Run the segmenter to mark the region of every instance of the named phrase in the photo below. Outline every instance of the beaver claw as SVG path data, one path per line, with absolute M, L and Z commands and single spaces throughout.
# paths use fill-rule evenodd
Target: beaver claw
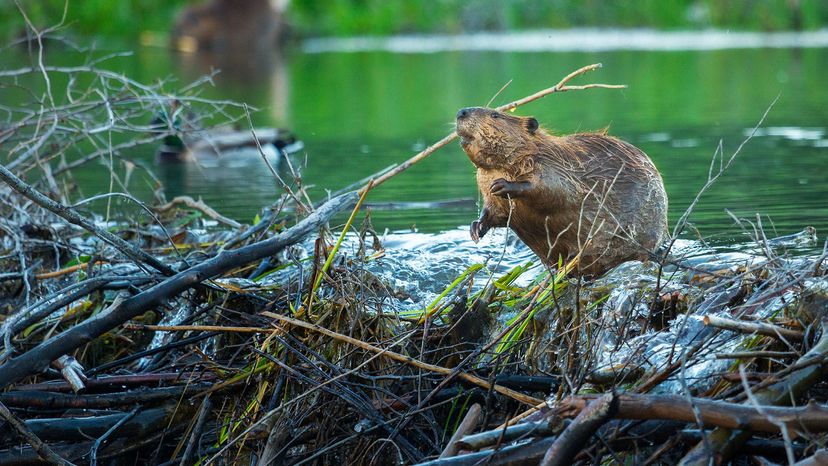
M 490 189 L 490 193 L 499 197 L 515 197 L 526 191 L 531 185 L 527 182 L 510 182 L 503 178 L 499 178 L 492 182 Z
M 473 242 L 477 243 L 486 233 L 489 229 L 489 227 L 479 220 L 476 220 L 471 223 L 470 228 L 470 235 Z

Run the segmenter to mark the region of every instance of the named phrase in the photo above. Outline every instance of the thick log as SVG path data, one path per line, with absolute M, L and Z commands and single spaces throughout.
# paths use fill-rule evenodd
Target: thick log
M 618 396 L 619 407 L 615 417 L 619 419 L 652 420 L 674 420 L 695 424 L 700 421 L 703 427 L 719 427 L 748 430 L 758 432 L 780 433 L 779 423 L 783 423 L 793 430 L 799 429 L 815 432 L 828 432 L 828 406 L 814 404 L 798 407 L 761 406 L 761 413 L 753 405 L 698 398 L 689 398 L 677 395 L 657 395 L 623 394 Z M 559 403 L 555 411 L 560 415 L 569 417 L 582 412 L 595 397 L 594 395 L 568 397 Z M 694 406 L 697 411 L 699 418 L 694 415 Z M 769 416 L 774 418 L 775 422 L 769 421 Z
M 98 416 L 67 418 L 35 419 L 25 421 L 26 426 L 33 434 L 46 441 L 62 441 L 71 440 L 84 441 L 92 437 L 100 437 L 128 414 L 123 413 Z M 169 422 L 168 418 L 174 412 L 174 406 L 150 409 L 141 412 L 123 424 L 114 435 L 117 437 L 143 436 L 165 428 Z M 1 436 L 8 438 L 9 432 Z
M 195 266 L 181 272 L 126 300 L 108 313 L 97 315 L 56 336 L 51 338 L 25 353 L 8 361 L 0 367 L 0 388 L 5 388 L 11 384 L 45 369 L 53 360 L 78 348 L 117 326 L 176 295 L 203 282 L 235 268 L 275 254 L 290 245 L 295 244 L 327 222 L 331 217 L 355 199 L 358 194 L 350 192 L 331 199 L 310 215 L 289 229 L 272 238 L 237 249 L 224 252 Z
M 571 465 L 575 456 L 584 446 L 600 427 L 613 418 L 618 409 L 618 403 L 617 396 L 611 392 L 591 401 L 559 436 L 549 448 L 540 464 L 542 466 L 562 466 Z
M 136 390 L 132 391 L 90 395 L 80 395 L 35 391 L 12 391 L 0 394 L 0 402 L 10 407 L 21 408 L 48 409 L 105 409 L 140 403 L 155 402 L 179 397 L 184 393 L 194 393 L 209 388 L 213 384 L 191 384 L 186 386 L 178 386 Z

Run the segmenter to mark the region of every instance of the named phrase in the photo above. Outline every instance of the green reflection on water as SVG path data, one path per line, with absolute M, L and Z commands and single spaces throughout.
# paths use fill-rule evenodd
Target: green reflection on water
M 534 115 L 550 130 L 563 133 L 610 127 L 610 133 L 635 143 L 651 156 L 663 174 L 671 204 L 671 225 L 682 213 L 706 179 L 711 156 L 722 139 L 726 155 L 733 152 L 776 96 L 780 97 L 764 125 L 779 129 L 750 141 L 730 171 L 703 198 L 691 219 L 704 236 L 737 232 L 725 209 L 741 216 L 767 215 L 780 234 L 794 232 L 809 224 L 824 232 L 828 224 L 828 135 L 826 129 L 828 94 L 823 81 L 828 49 L 768 49 L 685 52 L 536 53 L 456 52 L 425 54 L 359 53 L 304 54 L 296 51 L 282 57 L 182 58 L 159 49 L 145 49 L 130 58 L 118 59 L 112 66 L 143 82 L 173 75 L 186 82 L 215 66 L 226 69 L 204 95 L 244 101 L 263 110 L 253 116 L 257 124 L 289 127 L 305 142 L 305 154 L 295 158 L 313 199 L 323 198 L 326 189 L 334 190 L 407 158 L 450 131 L 457 108 L 485 104 L 508 80 L 513 82 L 494 102 L 502 104 L 552 85 L 571 70 L 592 62 L 602 62 L 605 69 L 582 78 L 578 82 L 628 83 L 625 91 L 593 90 L 551 96 L 520 109 L 517 113 Z M 255 161 L 224 161 L 217 167 L 166 165 L 153 167 L 166 186 L 167 197 L 180 194 L 199 196 L 222 213 L 247 222 L 279 192 L 267 169 Z M 477 197 L 472 167 L 456 143 L 373 192 L 368 201 L 421 201 Z M 376 229 L 406 229 L 414 225 L 422 231 L 438 231 L 468 224 L 478 213 L 470 207 L 441 210 L 376 211 L 373 216 Z M 110 185 L 101 165 L 93 164 L 74 173 L 86 197 L 107 190 Z M 135 194 L 148 199 L 151 189 L 139 176 L 129 185 Z M 152 166 L 152 150 L 129 154 Z M 70 63 L 71 56 L 53 57 Z

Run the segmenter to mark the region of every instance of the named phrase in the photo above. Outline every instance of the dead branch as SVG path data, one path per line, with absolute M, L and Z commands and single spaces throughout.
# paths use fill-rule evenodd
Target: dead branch
M 805 336 L 803 332 L 786 328 L 771 324 L 759 322 L 747 322 L 710 315 L 703 316 L 704 324 L 708 326 L 750 334 L 756 334 L 787 339 L 795 341 L 802 341 Z
M 12 414 L 4 404 L 0 401 L 0 417 L 14 429 L 37 453 L 39 457 L 51 464 L 58 465 L 69 466 L 74 464 L 60 457 L 30 429 L 27 425 Z
M 460 449 L 461 446 L 458 444 L 458 440 L 476 428 L 480 420 L 480 416 L 482 408 L 479 404 L 475 403 L 469 409 L 457 429 L 449 440 L 445 448 L 438 458 L 446 458 L 455 456 Z
M 24 182 L 4 166 L 0 164 L 0 180 L 4 181 L 17 192 L 44 208 L 73 224 L 81 227 L 103 240 L 134 261 L 139 264 L 146 264 L 166 275 L 172 275 L 176 272 L 171 268 L 146 252 L 115 235 L 95 226 L 93 222 L 80 215 L 72 209 L 50 199 Z
M 242 225 L 234 220 L 221 215 L 216 211 L 200 199 L 197 201 L 189 196 L 177 196 L 170 201 L 163 205 L 152 208 L 155 212 L 162 213 L 174 209 L 177 205 L 182 204 L 189 208 L 198 210 L 211 218 L 232 228 L 241 228 Z
M 603 424 L 615 416 L 618 409 L 618 400 L 616 395 L 610 392 L 592 400 L 584 407 L 573 421 L 557 438 L 547 451 L 539 465 L 546 466 L 570 465 L 576 454 L 581 450 L 583 446 Z
M 512 111 L 516 108 L 554 93 L 558 93 L 573 90 L 581 90 L 595 88 L 618 89 L 626 88 L 625 85 L 592 84 L 581 86 L 566 86 L 566 83 L 578 76 L 602 67 L 601 63 L 585 66 L 575 71 L 565 77 L 556 85 L 526 97 L 495 108 L 500 111 Z M 457 133 L 454 131 L 448 135 L 384 174 L 373 180 L 374 188 L 378 186 L 397 175 L 405 171 L 413 165 L 423 160 L 439 149 L 451 142 L 457 138 Z M 360 191 L 366 190 L 364 186 Z
M 765 388 L 760 389 L 753 393 L 753 398 L 764 405 L 773 405 L 788 404 L 797 398 L 808 388 L 825 376 L 828 360 L 828 319 L 821 322 L 822 332 L 820 339 L 813 347 L 795 363 L 805 366 L 790 373 L 787 377 Z M 700 442 L 683 457 L 680 464 L 687 466 L 700 466 L 708 464 L 711 460 L 722 461 L 728 461 L 734 451 L 753 435 L 749 430 L 736 430 L 731 428 L 719 427 L 707 436 L 706 442 Z
M 321 226 L 357 196 L 357 192 L 351 192 L 330 200 L 312 214 L 289 229 L 270 239 L 234 250 L 226 251 L 189 269 L 185 270 L 130 298 L 106 314 L 98 315 L 42 343 L 38 346 L 0 366 L 0 387 L 5 387 L 48 366 L 52 360 L 75 349 L 139 314 L 188 289 L 232 269 L 275 254 L 288 246 L 300 241 L 307 235 Z
M 622 394 L 618 397 L 618 410 L 615 417 L 619 419 L 654 420 L 670 420 L 691 423 L 701 422 L 701 427 L 721 427 L 762 432 L 777 433 L 781 430 L 778 424 L 769 420 L 768 416 L 782 421 L 792 429 L 805 431 L 820 432 L 828 431 L 828 407 L 811 403 L 805 406 L 795 407 L 762 406 L 761 411 L 755 406 L 696 397 L 692 398 L 676 395 L 660 395 Z M 555 406 L 554 412 L 561 416 L 570 417 L 580 414 L 598 396 L 592 395 L 576 395 L 565 399 Z M 693 408 L 700 414 L 697 419 Z

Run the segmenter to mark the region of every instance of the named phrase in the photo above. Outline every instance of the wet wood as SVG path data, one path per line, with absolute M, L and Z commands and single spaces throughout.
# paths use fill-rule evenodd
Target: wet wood
M 712 315 L 708 315 L 703 317 L 705 325 L 718 328 L 745 333 L 763 335 L 797 341 L 802 341 L 805 336 L 803 332 L 786 328 L 771 324 L 759 322 L 750 322 L 724 318 Z
M 480 405 L 475 402 L 469 409 L 458 427 L 448 442 L 447 445 L 438 458 L 446 458 L 455 456 L 462 446 L 458 442 L 459 439 L 475 429 L 479 422 L 482 409 Z
M 328 221 L 331 217 L 342 209 L 358 195 L 354 191 L 332 199 L 294 226 L 275 237 L 234 250 L 226 251 L 197 265 L 178 273 L 154 286 L 126 300 L 111 312 L 93 317 L 60 334 L 55 336 L 23 354 L 8 361 L 0 367 L 0 387 L 5 387 L 48 366 L 52 360 L 77 348 L 130 319 L 159 304 L 165 300 L 199 284 L 205 280 L 212 278 L 232 269 L 275 254 L 288 246 L 296 243 Z
M 614 417 L 618 409 L 618 399 L 616 395 L 610 392 L 590 401 L 556 439 L 546 452 L 539 466 L 564 466 L 571 465 L 575 456 L 583 447 L 602 425 Z

